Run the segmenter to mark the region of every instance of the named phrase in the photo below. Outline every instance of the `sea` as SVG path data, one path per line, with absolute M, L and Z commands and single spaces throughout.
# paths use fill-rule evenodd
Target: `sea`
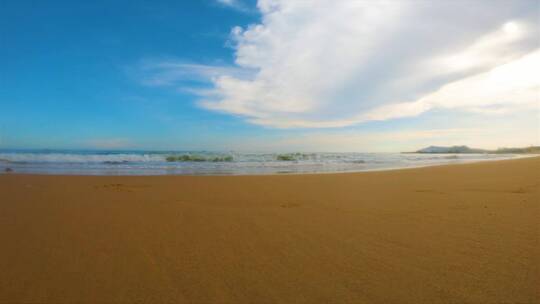
M 85 150 L 0 150 L 0 174 L 21 173 L 75 175 L 254 175 L 277 174 L 324 173 L 355 172 L 397 169 L 472 162 L 523 157 L 518 154 L 429 154 L 407 153 L 301 153 L 297 152 L 287 153 L 259 153 L 188 151 L 125 151 L 109 150 L 105 151 Z

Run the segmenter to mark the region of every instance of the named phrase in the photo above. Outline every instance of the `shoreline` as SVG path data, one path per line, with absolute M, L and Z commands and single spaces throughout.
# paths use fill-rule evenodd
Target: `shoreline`
M 423 164 L 400 167 L 376 168 L 370 169 L 343 171 L 332 171 L 310 172 L 280 172 L 258 173 L 194 173 L 190 174 L 186 173 L 158 174 L 90 174 L 72 173 L 74 174 L 58 173 L 30 172 L 20 172 L 14 171 L 10 172 L 0 171 L 0 175 L 28 175 L 51 176 L 107 176 L 126 177 L 133 176 L 144 177 L 167 176 L 207 176 L 211 177 L 228 176 L 271 176 L 304 175 L 351 174 L 373 172 L 395 171 L 444 166 L 463 165 L 488 162 L 494 162 L 532 158 L 540 158 L 540 155 L 536 154 L 515 154 L 508 158 L 486 159 L 475 159 L 471 160 L 465 159 L 456 162 L 448 163 Z M 5 166 L 6 169 L 11 167 Z
M 11 174 L 0 175 L 0 303 L 85 303 L 108 302 L 245 303 L 537 303 L 540 299 L 540 234 L 540 157 L 515 159 L 375 172 L 241 176 L 74 176 Z

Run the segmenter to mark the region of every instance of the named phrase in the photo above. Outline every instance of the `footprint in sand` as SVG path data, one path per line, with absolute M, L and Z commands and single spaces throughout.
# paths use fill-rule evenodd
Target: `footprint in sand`
M 302 206 L 298 203 L 295 203 L 287 202 L 280 205 L 283 208 L 292 208 Z
M 521 194 L 529 192 L 526 190 L 528 189 L 521 188 L 517 188 L 519 189 L 516 189 L 508 192 L 512 193 Z
M 444 192 L 435 190 L 425 189 L 418 189 L 420 190 L 415 190 L 415 192 L 426 193 L 440 194 L 444 194 Z
M 133 192 L 133 187 L 124 185 L 125 184 L 119 184 L 112 183 L 114 184 L 107 184 L 99 186 L 95 186 L 94 188 L 99 189 L 103 189 L 110 190 L 114 191 Z

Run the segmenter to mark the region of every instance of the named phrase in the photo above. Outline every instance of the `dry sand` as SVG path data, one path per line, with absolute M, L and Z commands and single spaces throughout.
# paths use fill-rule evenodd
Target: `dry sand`
M 8 174 L 0 175 L 0 303 L 124 302 L 231 303 L 540 303 L 540 158 L 525 159 L 380 172 L 344 174 L 216 177 L 192 176 L 122 177 L 48 176 Z

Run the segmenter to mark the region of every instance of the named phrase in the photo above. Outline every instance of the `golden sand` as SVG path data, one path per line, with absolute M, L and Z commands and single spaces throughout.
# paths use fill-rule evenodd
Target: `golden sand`
M 540 303 L 540 158 L 524 159 L 379 172 L 342 174 L 253 176 L 173 176 L 133 177 L 47 176 L 8 174 L 0 175 L 0 303 L 148 302 L 203 303 Z

